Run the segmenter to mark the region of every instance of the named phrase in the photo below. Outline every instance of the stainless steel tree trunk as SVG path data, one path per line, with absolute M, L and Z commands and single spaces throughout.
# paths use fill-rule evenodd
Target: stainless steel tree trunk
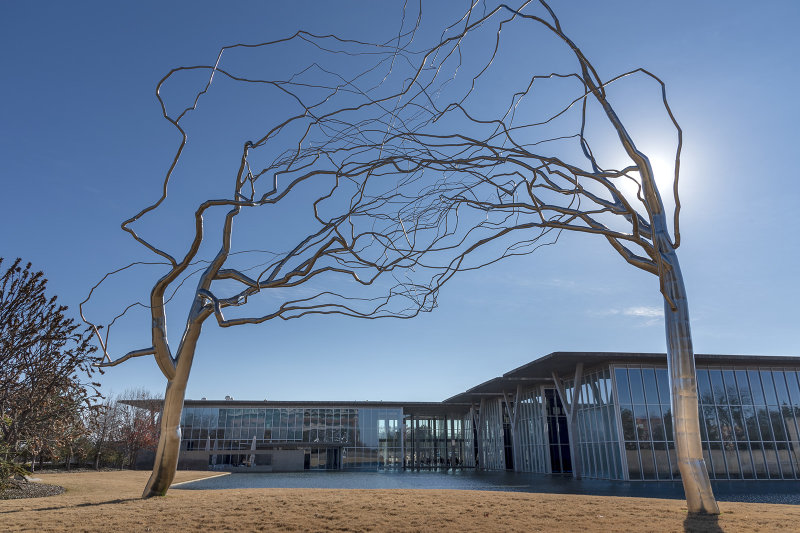
M 176 473 L 181 440 L 181 434 L 180 423 L 186 389 L 197 342 L 202 325 L 202 319 L 198 317 L 196 313 L 192 313 L 178 351 L 174 378 L 169 380 L 166 388 L 160 423 L 160 435 L 153 470 L 141 497 L 146 498 L 165 495 L 173 481 Z
M 687 508 L 690 513 L 700 513 L 719 514 L 719 509 L 713 494 L 702 450 L 700 433 L 696 373 L 688 309 L 688 302 L 677 255 L 668 243 L 669 248 L 662 256 L 665 268 L 662 274 L 665 292 L 672 300 L 674 308 L 666 298 L 664 303 L 665 323 L 671 394 L 673 429 L 679 468 L 687 502 Z
M 153 471 L 144 490 L 142 497 L 146 498 L 165 495 L 173 480 L 176 472 L 181 440 L 180 422 L 187 379 L 181 383 L 177 379 L 168 382 L 165 394 L 164 406 L 161 417 L 160 434 Z

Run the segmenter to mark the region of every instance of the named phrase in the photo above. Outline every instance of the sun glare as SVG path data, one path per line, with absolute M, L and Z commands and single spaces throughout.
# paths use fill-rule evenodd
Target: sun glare
M 649 158 L 655 179 L 656 185 L 663 200 L 669 202 L 673 195 L 672 191 L 674 178 L 674 161 L 661 157 L 655 156 Z M 630 198 L 635 198 L 638 187 L 636 183 L 641 184 L 641 180 L 638 173 L 629 173 L 629 176 L 633 179 L 621 178 L 617 181 L 617 185 L 623 193 Z M 616 168 L 621 168 L 630 164 L 629 161 L 621 164 Z
M 650 160 L 657 186 L 662 196 L 670 195 L 672 190 L 674 178 L 674 161 L 665 159 L 660 157 L 650 157 Z

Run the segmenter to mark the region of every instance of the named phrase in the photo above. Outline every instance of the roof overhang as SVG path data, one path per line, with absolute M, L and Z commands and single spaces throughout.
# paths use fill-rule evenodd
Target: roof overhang
M 579 362 L 584 364 L 584 372 L 613 364 L 642 364 L 667 365 L 667 355 L 663 353 L 581 352 L 553 352 L 512 370 L 500 376 L 482 383 L 464 392 L 444 400 L 445 403 L 453 402 L 470 404 L 477 403 L 482 399 L 488 397 L 501 397 L 505 394 L 514 394 L 519 384 L 525 388 L 537 384 L 553 384 L 553 374 L 563 378 L 572 377 Z M 782 366 L 800 367 L 800 357 L 794 356 L 730 355 L 718 354 L 695 354 L 696 365 L 747 366 Z

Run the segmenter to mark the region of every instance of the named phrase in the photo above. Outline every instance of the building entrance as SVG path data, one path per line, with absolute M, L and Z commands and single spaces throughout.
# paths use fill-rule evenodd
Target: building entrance
M 553 473 L 571 473 L 572 471 L 569 442 L 567 417 L 560 398 L 555 389 L 545 389 L 546 409 L 546 418 L 548 434 L 551 471 Z

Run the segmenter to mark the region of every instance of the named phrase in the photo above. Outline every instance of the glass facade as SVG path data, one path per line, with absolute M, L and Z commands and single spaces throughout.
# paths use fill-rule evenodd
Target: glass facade
M 518 412 L 514 437 L 517 441 L 514 461 L 517 471 L 544 473 L 567 473 L 572 471 L 572 461 L 569 444 L 567 415 L 556 390 L 551 387 L 541 386 L 533 389 L 521 390 L 516 408 Z M 575 441 L 581 461 L 582 475 L 589 478 L 614 479 L 625 479 L 624 465 L 621 460 L 611 373 L 608 367 L 584 373 L 581 388 L 578 394 L 576 421 L 577 437 Z M 566 380 L 565 391 L 568 402 L 572 402 L 575 393 L 573 380 Z
M 253 464 L 270 465 L 270 454 L 256 452 L 278 448 L 303 449 L 306 455 L 305 464 L 306 469 L 372 469 L 401 467 L 403 457 L 402 408 L 210 408 L 186 407 L 183 411 L 181 424 L 182 434 L 182 449 L 186 451 L 208 451 L 210 466 L 249 466 Z
M 184 464 L 202 468 L 207 458 L 209 468 L 263 467 L 262 470 L 333 469 L 377 470 L 387 468 L 469 468 L 569 474 L 579 462 L 581 477 L 618 480 L 674 480 L 679 478 L 673 434 L 669 380 L 665 364 L 618 364 L 610 359 L 583 372 L 579 389 L 571 378 L 560 382 L 566 405 L 550 377 L 535 377 L 537 384 L 509 381 L 514 390 L 486 388 L 459 403 L 394 404 L 385 408 L 376 402 L 339 407 L 222 405 L 210 407 L 194 401 L 184 409 L 181 423 Z M 800 479 L 800 375 L 797 368 L 757 366 L 745 366 L 751 361 L 734 366 L 698 364 L 697 371 L 701 439 L 710 478 L 721 480 L 752 479 Z M 651 355 L 642 361 L 654 362 Z
M 477 416 L 476 410 L 472 406 L 463 420 L 464 450 L 463 465 L 467 467 L 475 467 L 476 465 L 477 449 L 476 432 L 476 425 L 475 421 Z
M 515 463 L 517 471 L 528 472 L 547 473 L 549 464 L 548 453 L 548 438 L 545 415 L 544 396 L 540 388 L 521 391 L 516 408 L 518 412 L 514 437 L 517 441 Z
M 477 426 L 478 446 L 478 467 L 489 470 L 502 470 L 506 468 L 503 424 L 504 420 L 504 409 L 502 405 L 502 399 L 493 398 L 481 400 Z
M 464 466 L 465 451 L 464 434 L 464 423 L 462 419 L 444 416 L 412 416 L 406 417 L 404 442 L 405 452 L 405 466 L 409 468 L 447 468 Z
M 626 365 L 614 367 L 614 373 L 622 434 L 622 453 L 627 466 L 629 479 L 634 480 L 672 479 L 678 474 L 672 428 L 669 380 L 666 368 L 638 365 Z
M 698 366 L 697 372 L 701 436 L 707 468 L 712 479 L 797 479 L 800 468 L 800 446 L 797 417 L 800 412 L 800 386 L 795 369 L 773 368 L 745 368 Z M 675 479 L 679 477 L 673 440 L 669 396 L 669 383 L 666 368 L 641 365 L 615 366 L 614 373 L 620 408 L 619 413 L 624 441 L 624 453 L 630 479 Z
M 590 478 L 611 479 L 625 479 L 624 466 L 620 458 L 620 443 L 616 420 L 616 409 L 610 368 L 604 368 L 588 372 L 583 375 L 577 397 L 577 435 L 576 444 L 580 455 L 582 476 Z M 574 379 L 566 382 L 566 394 L 569 402 L 573 403 L 574 389 Z
M 708 367 L 697 370 L 701 417 L 701 434 L 706 462 L 712 479 L 797 479 L 799 469 L 797 416 L 800 405 L 800 390 L 797 373 L 791 369 L 737 369 Z

